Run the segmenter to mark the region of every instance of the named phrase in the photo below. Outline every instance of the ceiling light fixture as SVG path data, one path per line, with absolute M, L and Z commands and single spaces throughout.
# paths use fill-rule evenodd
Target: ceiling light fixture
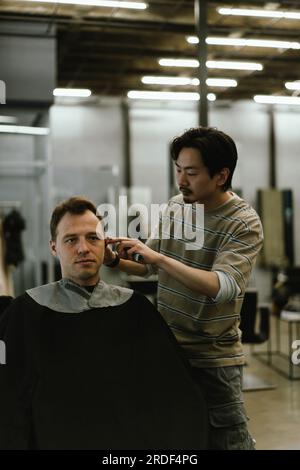
M 243 16 L 264 17 L 268 18 L 287 19 L 300 19 L 300 11 L 282 11 L 278 10 L 256 9 L 251 9 L 229 8 L 217 8 L 218 13 L 222 15 Z
M 27 2 L 50 3 L 60 4 L 77 5 L 85 6 L 106 7 L 110 7 L 132 9 L 138 9 L 143 10 L 147 8 L 149 5 L 143 2 L 125 1 L 103 0 L 22 0 Z
M 49 128 L 35 127 L 24 126 L 4 125 L 0 125 L 0 133 L 24 134 L 31 135 L 40 135 L 40 136 L 49 134 Z
M 188 67 L 195 68 L 199 67 L 199 61 L 195 59 L 174 59 L 162 58 L 158 60 L 159 65 L 163 66 L 174 67 Z
M 251 62 L 229 61 L 222 61 L 214 60 L 216 61 L 208 60 L 206 63 L 207 68 L 216 69 L 246 70 L 255 70 L 259 71 L 263 70 L 263 65 L 259 63 Z M 195 59 L 174 59 L 162 58 L 158 60 L 159 65 L 163 66 L 174 67 L 184 67 L 199 68 L 199 61 Z
M 206 80 L 206 84 L 209 86 L 214 87 L 236 87 L 238 83 L 237 82 L 237 81 L 233 79 L 215 78 L 209 78 Z
M 144 76 L 141 80 L 143 84 L 158 85 L 169 85 L 178 86 L 191 85 L 195 86 L 199 85 L 199 79 L 195 78 L 179 77 L 166 77 L 160 76 L 162 77 L 154 76 Z
M 267 48 L 288 49 L 300 49 L 300 43 L 293 41 L 270 40 L 252 39 L 239 38 L 221 37 L 206 37 L 206 43 L 210 45 L 230 46 L 251 47 L 263 47 Z M 191 44 L 199 44 L 199 38 L 195 36 L 187 36 L 187 42 Z
M 298 81 L 287 82 L 286 81 L 285 86 L 288 90 L 300 90 L 300 80 Z
M 199 42 L 199 38 L 196 36 L 190 36 L 186 37 L 187 42 L 190 44 L 198 44 Z
M 128 98 L 133 99 L 159 100 L 167 100 L 174 101 L 172 100 L 185 101 L 199 101 L 200 97 L 199 93 L 185 92 L 172 92 L 150 91 L 144 91 L 132 90 L 127 93 Z M 207 99 L 210 101 L 215 101 L 216 95 L 212 93 L 207 94 Z
M 182 86 L 187 85 L 198 86 L 200 82 L 198 78 L 178 77 L 148 76 L 144 76 L 141 80 L 143 84 L 157 85 L 161 85 Z M 215 78 L 208 78 L 206 81 L 206 85 L 214 87 L 237 87 L 237 81 L 233 79 Z
M 265 104 L 274 104 L 293 105 L 300 105 L 300 97 L 286 96 L 265 95 L 255 95 L 253 98 L 256 103 Z
M 65 88 L 57 88 L 53 90 L 53 95 L 57 97 L 87 97 L 91 96 L 91 90 L 87 89 L 66 88 Z
M 263 65 L 259 63 L 251 62 L 228 61 L 212 61 L 210 60 L 206 62 L 206 63 L 207 68 L 218 69 L 222 69 L 243 70 L 248 70 L 259 71 L 263 70 Z

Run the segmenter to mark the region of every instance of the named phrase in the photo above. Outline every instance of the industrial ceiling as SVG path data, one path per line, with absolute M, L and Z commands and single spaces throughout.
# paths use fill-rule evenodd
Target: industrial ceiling
M 197 78 L 198 68 L 182 67 L 162 67 L 157 61 L 162 58 L 183 59 L 198 59 L 198 45 L 187 43 L 187 37 L 196 34 L 194 7 L 194 0 L 145 0 L 149 7 L 143 10 L 124 9 L 112 7 L 99 7 L 84 5 L 59 4 L 31 1 L 2 0 L 0 4 L 0 22 L 12 21 L 46 22 L 49 27 L 45 28 L 45 35 L 50 34 L 52 24 L 56 25 L 57 43 L 57 87 L 90 88 L 95 95 L 125 96 L 129 90 L 197 91 L 197 87 L 192 84 L 178 86 L 168 85 L 148 85 L 141 82 L 142 76 Z M 237 86 L 233 87 L 208 86 L 208 91 L 215 93 L 218 99 L 252 99 L 255 94 L 271 94 L 292 96 L 295 92 L 285 89 L 285 82 L 300 79 L 300 49 L 284 47 L 249 47 L 248 45 L 232 46 L 207 44 L 207 60 L 212 61 L 244 61 L 262 64 L 262 70 L 240 70 L 208 68 L 208 78 L 228 78 L 237 80 Z M 261 1 L 218 1 L 207 1 L 208 36 L 212 37 L 274 40 L 296 42 L 300 41 L 300 14 L 298 19 L 224 15 L 219 12 L 220 7 L 274 10 L 281 12 L 295 11 L 300 13 L 300 1 L 265 2 Z

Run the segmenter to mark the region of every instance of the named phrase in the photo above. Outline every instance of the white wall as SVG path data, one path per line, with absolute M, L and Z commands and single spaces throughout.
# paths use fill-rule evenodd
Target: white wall
M 259 107 L 254 103 L 241 101 L 241 102 L 234 103 L 227 107 L 219 107 L 217 101 L 211 112 L 209 125 L 214 126 L 227 133 L 233 138 L 237 146 L 238 154 L 238 161 L 233 180 L 233 187 L 242 189 L 242 194 L 245 199 L 253 205 L 256 206 L 256 190 L 268 186 L 268 179 L 269 127 L 269 117 L 265 108 Z
M 162 106 L 156 105 L 142 105 L 137 103 L 131 105 L 130 116 L 131 152 L 132 184 L 138 186 L 150 186 L 152 194 L 152 203 L 165 203 L 169 196 L 169 189 L 168 185 L 169 173 L 169 143 L 175 135 L 182 133 L 182 130 L 195 126 L 197 122 L 197 115 L 195 107 L 181 106 L 179 104 L 171 106 L 166 104 Z
M 53 166 L 54 202 L 76 194 L 83 194 L 92 199 L 97 204 L 107 200 L 107 194 L 109 186 L 117 186 L 122 183 L 123 167 L 123 141 L 122 118 L 118 101 L 113 100 L 107 104 L 73 105 L 56 104 L 52 107 L 50 113 L 51 138 Z

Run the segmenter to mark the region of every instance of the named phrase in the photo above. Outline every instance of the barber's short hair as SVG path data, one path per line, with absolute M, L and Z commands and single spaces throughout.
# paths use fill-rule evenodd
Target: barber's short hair
M 206 166 L 211 177 L 212 177 L 224 168 L 229 168 L 229 175 L 222 188 L 224 192 L 231 188 L 232 178 L 236 165 L 238 156 L 236 146 L 232 138 L 228 135 L 214 127 L 199 127 L 189 129 L 181 135 L 173 139 L 170 147 L 172 159 L 176 161 L 182 148 L 194 148 L 199 150 L 204 165 Z
M 101 217 L 97 216 L 97 209 L 93 202 L 86 198 L 82 196 L 75 196 L 63 201 L 54 208 L 51 218 L 50 222 L 50 226 L 51 240 L 55 241 L 57 234 L 57 227 L 60 221 L 65 214 L 68 213 L 76 215 L 84 214 L 88 210 L 94 213 L 101 221 Z

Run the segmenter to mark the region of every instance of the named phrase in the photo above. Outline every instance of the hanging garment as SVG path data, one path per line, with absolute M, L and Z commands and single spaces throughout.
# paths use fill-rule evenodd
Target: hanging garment
M 0 295 L 14 296 L 13 285 L 11 269 L 6 263 L 5 259 L 6 249 L 6 245 L 3 234 L 3 230 L 2 226 L 3 224 L 0 218 Z
M 3 232 L 5 243 L 5 261 L 6 265 L 11 265 L 18 266 L 18 264 L 24 260 L 24 255 L 21 237 L 21 233 L 25 228 L 25 221 L 21 215 L 18 211 L 14 209 L 4 218 L 3 223 Z

